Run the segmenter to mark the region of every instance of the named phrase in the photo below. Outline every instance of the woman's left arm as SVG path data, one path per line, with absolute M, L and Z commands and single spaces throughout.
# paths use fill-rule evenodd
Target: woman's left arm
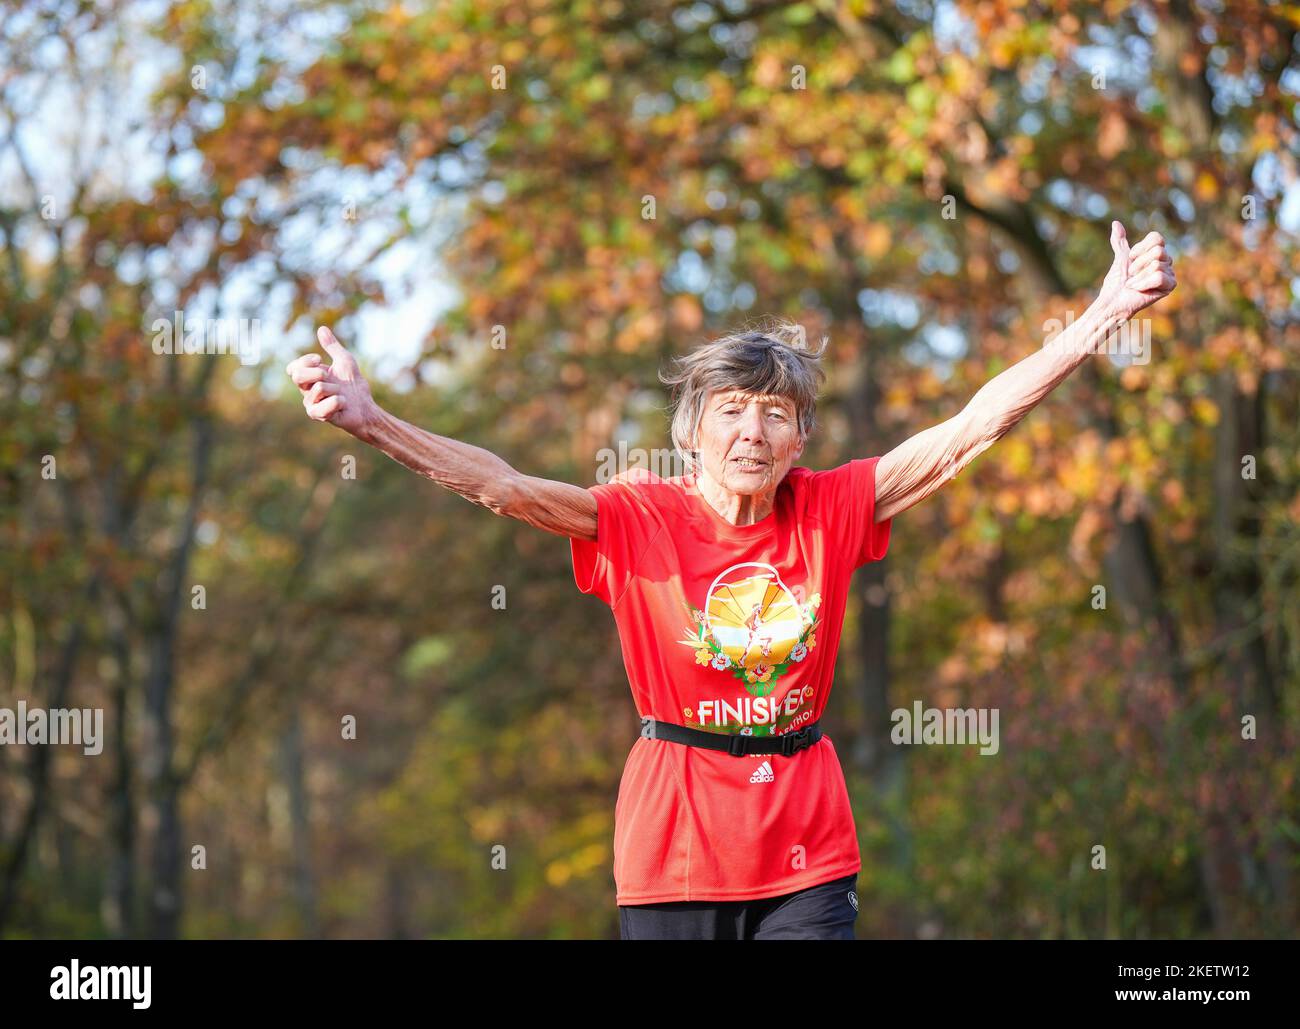
M 1153 231 L 1130 250 L 1122 225 L 1113 221 L 1111 242 L 1116 256 L 1099 294 L 1081 318 L 1068 326 L 1043 347 L 993 378 L 981 388 L 959 414 L 912 437 L 880 458 L 876 468 L 875 522 L 885 521 L 920 502 L 953 478 L 977 456 L 1010 431 L 1034 407 L 1090 355 L 1112 330 L 1173 291 L 1177 283 L 1163 238 Z

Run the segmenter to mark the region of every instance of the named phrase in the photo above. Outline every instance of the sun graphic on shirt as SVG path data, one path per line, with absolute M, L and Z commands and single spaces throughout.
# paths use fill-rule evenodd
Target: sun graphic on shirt
M 815 645 L 816 611 L 822 598 L 816 593 L 802 606 L 791 590 L 786 587 L 775 568 L 767 564 L 747 563 L 730 566 L 715 579 L 707 594 L 703 610 L 690 608 L 695 625 L 680 642 L 695 649 L 696 662 L 722 672 L 731 671 L 752 695 L 765 696 L 771 693 L 779 677 L 793 663 L 801 662 Z

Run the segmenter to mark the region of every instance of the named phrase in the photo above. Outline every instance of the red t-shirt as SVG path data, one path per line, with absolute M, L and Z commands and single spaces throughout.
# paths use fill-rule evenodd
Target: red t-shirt
M 796 730 L 820 717 L 828 701 L 851 573 L 863 564 L 884 558 L 892 522 L 874 523 L 875 459 L 866 457 L 823 472 L 793 466 L 778 487 L 773 513 L 754 525 L 736 527 L 721 517 L 699 492 L 692 474 L 665 479 L 636 468 L 591 488 L 598 505 L 597 541 L 570 539 L 575 578 L 580 591 L 601 597 L 613 610 L 638 715 L 718 732 L 763 735 Z M 781 895 L 857 872 L 862 864 L 842 769 L 829 736 L 819 741 L 787 758 L 778 754 L 743 756 L 637 736 L 624 769 L 615 812 L 614 871 L 619 905 L 698 900 L 748 900 Z

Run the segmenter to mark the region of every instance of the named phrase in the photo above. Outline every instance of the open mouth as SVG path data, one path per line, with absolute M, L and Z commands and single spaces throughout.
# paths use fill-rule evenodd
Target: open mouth
M 737 466 L 743 469 L 757 469 L 766 467 L 767 462 L 749 458 L 737 458 L 732 460 Z

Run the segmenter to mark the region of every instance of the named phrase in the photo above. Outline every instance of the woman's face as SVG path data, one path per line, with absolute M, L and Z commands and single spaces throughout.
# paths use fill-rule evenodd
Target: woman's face
M 733 493 L 746 494 L 764 493 L 775 489 L 803 451 L 794 403 L 784 397 L 760 396 L 735 390 L 710 393 L 706 400 L 699 429 L 698 450 L 703 469 L 712 480 Z M 741 458 L 756 458 L 758 463 L 747 462 Z

